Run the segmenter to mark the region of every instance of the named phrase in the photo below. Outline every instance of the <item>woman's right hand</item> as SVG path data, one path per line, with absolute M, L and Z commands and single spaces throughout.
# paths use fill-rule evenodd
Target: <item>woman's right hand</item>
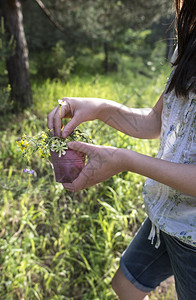
M 67 123 L 62 132 L 60 126 L 61 122 L 60 117 L 60 105 L 56 106 L 48 115 L 48 127 L 51 131 L 54 136 L 60 136 L 60 135 L 64 138 L 71 134 L 78 125 L 83 122 L 92 120 L 99 119 L 102 109 L 103 105 L 105 101 L 104 99 L 94 98 L 71 98 L 67 97 L 62 99 L 63 103 L 61 107 L 61 119 L 66 118 L 71 118 L 71 120 Z

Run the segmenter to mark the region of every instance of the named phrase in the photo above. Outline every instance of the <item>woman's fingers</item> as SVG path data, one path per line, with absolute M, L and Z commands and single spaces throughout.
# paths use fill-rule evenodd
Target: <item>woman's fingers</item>
M 52 135 L 56 135 L 54 133 L 54 120 L 57 109 L 58 111 L 59 106 L 56 106 L 48 115 L 48 127 L 51 132 Z
M 94 145 L 82 142 L 78 142 L 74 141 L 68 143 L 68 147 L 73 150 L 79 151 L 84 153 L 88 156 L 92 155 L 95 151 L 97 147 L 98 146 L 94 146 Z
M 80 98 L 76 97 L 72 98 L 67 97 L 60 100 L 59 101 L 60 105 L 54 108 L 48 116 L 48 127 L 51 131 L 52 129 L 53 135 L 61 136 L 61 119 L 66 118 L 71 118 L 71 121 L 67 123 L 62 133 L 63 138 L 65 138 L 72 133 L 79 124 L 85 121 L 88 121 L 93 120 L 97 118 L 97 113 L 102 102 L 98 101 L 97 100 L 97 99 Z
M 97 162 L 93 163 L 93 161 L 97 161 L 95 157 L 96 155 L 96 146 L 81 142 L 68 142 L 68 147 L 73 150 L 81 152 L 86 154 L 89 158 L 93 156 L 93 160 L 92 162 L 90 159 L 87 164 L 82 170 L 77 178 L 71 183 L 63 183 L 64 188 L 70 191 L 75 192 L 83 189 L 92 185 L 91 183 L 95 169 L 97 168 Z
M 98 160 L 100 159 L 95 159 L 93 156 L 93 159 L 90 159 L 87 164 L 82 170 L 79 175 L 71 184 L 63 183 L 64 188 L 70 190 L 68 191 L 76 192 L 92 186 L 105 180 L 110 177 L 107 173 L 108 173 L 107 170 L 104 174 L 104 171 L 99 171 L 101 167 L 102 164 L 103 163 Z
M 90 173 L 92 173 L 91 171 L 91 167 L 88 166 L 90 165 L 86 165 L 83 170 L 82 170 L 77 178 L 71 183 L 63 183 L 64 188 L 68 190 L 74 192 L 78 192 L 76 191 L 82 190 L 95 184 L 97 182 L 92 182 Z
M 63 184 L 64 188 L 74 192 L 84 189 L 101 182 L 109 178 L 118 172 L 114 164 L 118 162 L 116 155 L 117 148 L 111 148 L 99 146 L 88 144 L 81 142 L 69 142 L 68 144 L 69 148 L 78 151 L 85 153 L 88 157 L 88 161 L 86 165 L 82 170 L 77 178 L 70 184 L 65 183 Z
M 60 137 L 61 130 L 61 126 L 62 122 L 60 116 L 60 105 L 59 105 L 54 115 L 53 122 L 54 134 L 55 136 L 59 136 Z
M 76 192 L 92 185 L 91 183 L 89 186 L 90 180 L 90 172 L 89 172 L 91 168 L 89 170 L 89 164 L 90 166 L 89 160 L 87 164 L 84 168 L 83 168 L 78 177 L 71 183 L 63 183 L 64 188 L 70 191 L 75 192 Z M 87 148 L 84 143 L 76 142 L 71 142 L 69 143 L 68 144 L 69 148 L 73 150 L 82 152 L 88 155 L 92 151 L 87 150 Z
M 62 132 L 62 137 L 65 138 L 70 135 L 81 122 L 78 120 L 76 116 L 75 116 L 67 123 Z
M 74 192 L 74 187 L 72 183 L 62 183 L 64 188 L 69 191 Z
M 48 115 L 48 127 L 51 131 L 53 135 L 58 136 L 60 136 L 61 130 L 61 123 L 62 125 L 61 119 L 64 118 L 68 118 L 72 117 L 73 114 L 72 114 L 70 106 L 68 102 L 64 102 L 65 104 L 61 106 L 59 105 L 54 108 Z M 70 134 L 73 130 L 69 133 Z

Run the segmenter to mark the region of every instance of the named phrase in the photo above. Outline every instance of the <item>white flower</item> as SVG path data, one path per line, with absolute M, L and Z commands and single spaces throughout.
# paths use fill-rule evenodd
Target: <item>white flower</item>
M 62 106 L 66 105 L 66 102 L 60 99 L 59 98 L 58 102 L 60 106 Z

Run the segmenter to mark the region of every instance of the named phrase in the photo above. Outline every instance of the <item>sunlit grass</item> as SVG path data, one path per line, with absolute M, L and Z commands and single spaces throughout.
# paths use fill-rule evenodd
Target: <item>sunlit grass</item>
M 164 89 L 170 67 L 167 63 L 158 75 L 151 78 L 146 77 L 136 73 L 132 73 L 131 70 L 125 73 L 115 73 L 111 75 L 102 75 L 98 74 L 93 76 L 87 75 L 83 77 L 75 76 L 71 77 L 69 82 L 65 83 L 57 80 L 50 80 L 48 79 L 41 84 L 37 83 L 33 83 L 34 101 L 34 110 L 39 114 L 45 114 L 55 107 L 53 105 L 58 105 L 57 100 L 66 97 L 88 97 L 108 99 L 116 101 L 134 107 L 151 107 L 157 100 Z
M 81 78 L 75 75 L 66 84 L 56 80 L 33 84 L 34 98 L 33 108 L 22 115 L 15 117 L 7 126 L 7 130 L 0 132 L 1 141 L 0 166 L 1 177 L 0 182 L 0 225 L 1 229 L 0 236 L 1 266 L 0 299 L 11 300 L 20 299 L 31 300 L 59 299 L 107 300 L 117 299 L 111 288 L 111 279 L 119 264 L 120 255 L 132 238 L 138 226 L 145 217 L 143 200 L 141 195 L 144 178 L 138 175 L 126 172 L 115 176 L 103 183 L 84 191 L 73 194 L 64 190 L 61 185 L 55 182 L 52 168 L 50 162 L 45 162 L 37 157 L 33 157 L 31 164 L 36 173 L 35 177 L 22 172 L 26 164 L 17 150 L 15 141 L 20 137 L 23 131 L 29 134 L 45 129 L 47 113 L 57 104 L 57 100 L 65 96 L 96 97 L 111 99 L 131 106 L 144 107 L 152 106 L 156 101 L 164 87 L 165 79 L 165 71 L 151 79 L 128 71 L 125 78 L 121 74 L 89 76 Z M 155 155 L 157 150 L 158 142 L 133 139 L 113 130 L 97 121 L 83 125 L 97 144 L 108 144 L 118 147 L 123 147 L 151 155 Z

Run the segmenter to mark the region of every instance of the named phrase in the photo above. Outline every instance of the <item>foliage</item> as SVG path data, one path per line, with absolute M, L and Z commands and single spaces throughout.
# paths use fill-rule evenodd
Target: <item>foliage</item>
M 1 162 L 1 200 L 0 221 L 1 227 L 5 228 L 1 233 L 1 272 L 0 295 L 2 299 L 16 298 L 33 299 L 69 299 L 113 299 L 114 295 L 109 287 L 111 278 L 118 264 L 119 254 L 126 246 L 130 238 L 129 230 L 135 230 L 137 221 L 142 221 L 144 215 L 142 208 L 142 197 L 136 194 L 135 184 L 140 191 L 142 187 L 141 179 L 130 174 L 115 177 L 104 184 L 74 195 L 63 190 L 61 185 L 56 184 L 51 173 L 51 168 L 49 164 L 34 157 L 32 163 L 36 174 L 28 174 L 28 180 L 22 171 L 23 163 L 19 157 L 13 138 L 8 140 L 7 136 L 12 132 L 12 137 L 17 134 L 18 127 L 13 124 L 7 132 L 1 134 L 2 147 Z M 21 124 L 24 129 L 26 125 L 33 128 L 33 122 L 28 120 L 27 124 Z
M 141 1 L 99 1 L 86 0 L 62 1 L 44 1 L 65 29 L 65 34 L 57 32 L 44 16 L 33 7 L 34 1 L 24 1 L 25 30 L 32 53 L 31 72 L 34 76 L 33 86 L 34 100 L 33 107 L 16 116 L 13 113 L 11 121 L 6 114 L 1 120 L 4 130 L 0 130 L 0 225 L 2 229 L 0 233 L 1 268 L 0 299 L 11 300 L 19 299 L 40 300 L 81 299 L 85 300 L 94 299 L 117 299 L 111 289 L 111 279 L 119 264 L 120 255 L 132 238 L 138 227 L 145 217 L 142 195 L 144 177 L 128 172 L 119 174 L 100 184 L 75 194 L 64 190 L 61 184 L 56 183 L 50 160 L 41 160 L 37 154 L 32 155 L 29 162 L 34 172 L 27 168 L 26 164 L 15 142 L 25 131 L 26 135 L 19 143 L 23 150 L 27 148 L 26 136 L 37 136 L 42 148 L 46 139 L 42 132 L 46 125 L 46 115 L 56 104 L 56 100 L 65 96 L 94 97 L 108 98 L 133 107 L 145 107 L 152 106 L 164 88 L 168 66 L 164 66 L 163 71 L 159 72 L 165 44 L 155 48 L 151 57 L 147 41 L 150 34 L 148 30 L 140 31 L 141 26 L 151 23 L 154 17 L 159 18 L 161 6 L 167 12 L 168 1 L 151 0 L 147 2 Z M 79 130 L 86 132 L 96 144 L 127 148 L 155 156 L 159 141 L 134 139 L 112 129 L 98 121 L 81 124 Z M 106 77 L 102 73 L 100 66 L 104 58 L 104 53 L 100 49 L 106 40 L 109 44 L 112 54 L 110 58 L 113 65 L 118 65 L 118 73 L 114 72 Z M 3 92 L 4 106 L 6 98 L 9 107 L 7 83 Z M 0 62 L 0 74 L 4 74 L 4 65 Z M 75 66 L 75 74 L 71 74 Z M 3 51 L 4 59 L 7 52 Z M 35 144 L 38 150 L 39 145 Z
M 4 87 L 0 88 L 0 111 L 1 115 L 5 115 L 7 113 L 12 110 L 13 105 L 13 101 L 10 101 L 10 95 L 11 89 L 9 84 L 7 87 Z
M 36 55 L 33 68 L 34 68 L 34 75 L 44 78 L 49 78 L 53 79 L 55 78 L 65 82 L 68 81 L 70 74 L 74 67 L 75 63 L 74 57 L 72 56 L 68 57 L 66 52 L 65 45 L 63 41 L 59 41 L 49 52 L 45 51 L 45 50 Z
M 134 49 L 136 54 L 140 50 L 140 46 L 136 49 L 135 39 L 136 41 L 145 40 L 140 33 L 146 29 L 155 21 L 159 20 L 161 15 L 161 10 L 164 16 L 167 12 L 171 16 L 171 4 L 166 1 L 162 1 L 152 0 L 144 3 L 143 0 L 136 1 L 118 0 L 113 1 L 105 0 L 91 1 L 93 0 L 84 0 L 68 2 L 63 0 L 61 2 L 57 1 L 47 4 L 58 18 L 65 29 L 67 35 L 71 34 L 70 40 L 75 40 L 74 45 L 76 50 L 79 41 L 80 48 L 86 46 L 98 49 L 102 47 L 105 53 L 104 62 L 103 64 L 105 73 L 111 70 L 117 70 L 118 66 L 118 60 L 115 60 L 110 56 L 112 52 L 122 53 L 122 49 L 126 46 L 126 50 L 129 47 L 129 53 L 133 53 L 130 49 Z M 129 33 L 129 38 L 131 32 L 131 38 L 127 45 L 127 30 Z M 68 10 L 70 14 L 65 18 L 64 16 Z M 151 48 L 150 43 L 147 48 Z
M 48 55 L 50 61 L 50 49 L 55 46 L 58 41 L 64 41 L 67 46 L 65 57 L 70 57 L 74 54 L 74 63 L 77 56 L 87 48 L 91 49 L 93 54 L 105 51 L 106 52 L 101 63 L 102 71 L 115 70 L 118 68 L 118 59 L 122 52 L 126 51 L 126 53 L 137 55 L 138 51 L 145 59 L 147 53 L 151 52 L 153 44 L 150 39 L 143 38 L 141 32 L 148 30 L 152 23 L 156 21 L 158 28 L 163 28 L 163 24 L 159 21 L 161 16 L 172 16 L 171 2 L 165 1 L 151 0 L 145 3 L 141 0 L 137 1 L 117 0 L 114 1 L 106 0 L 91 1 L 93 0 L 55 1 L 42 1 L 52 15 L 63 27 L 63 31 L 58 31 L 36 5 L 34 1 L 26 1 L 24 8 L 24 21 L 27 38 L 30 49 L 33 53 L 40 51 L 40 59 L 38 63 L 39 71 L 39 75 L 43 74 L 44 78 L 67 77 L 65 73 L 67 66 L 61 69 L 63 73 L 57 71 L 55 64 L 48 71 L 46 66 L 51 64 L 47 63 Z M 145 47 L 141 52 L 141 43 L 145 41 Z M 165 39 L 163 32 L 157 39 Z M 103 62 L 105 59 L 105 64 L 103 69 Z M 154 36 L 157 33 L 153 32 Z
M 18 146 L 22 152 L 24 157 L 30 158 L 32 156 L 37 152 L 39 153 L 40 157 L 48 159 L 50 156 L 50 151 L 54 151 L 58 153 L 59 153 L 59 157 L 66 154 L 66 150 L 68 149 L 68 142 L 73 141 L 79 141 L 88 142 L 88 140 L 84 133 L 83 133 L 79 130 L 77 129 L 74 131 L 65 139 L 56 136 L 52 136 L 50 130 L 44 131 L 41 132 L 34 136 L 28 136 L 24 133 L 21 140 L 16 142 Z
M 23 9 L 24 13 L 24 23 L 29 47 L 33 51 L 44 49 L 48 49 L 55 45 L 58 40 L 64 39 L 69 45 L 73 53 L 84 45 L 93 47 L 96 41 L 96 47 L 106 41 L 116 40 L 116 37 L 122 34 L 129 28 L 134 30 L 139 29 L 139 30 L 148 28 L 153 21 L 159 22 L 160 16 L 167 16 L 171 15 L 171 8 L 172 2 L 165 0 L 160 1 L 156 0 L 149 0 L 147 3 L 141 0 L 137 1 L 119 0 L 112 1 L 108 0 L 99 0 L 95 1 L 91 0 L 76 0 L 72 1 L 60 0 L 62 1 L 52 0 L 45 1 L 43 0 L 42 2 L 56 20 L 65 29 L 61 33 L 50 21 L 37 5 L 35 1 L 25 1 Z
M 61 24 L 63 24 L 64 28 L 69 29 L 70 33 L 76 36 L 82 36 L 82 33 L 94 40 L 97 39 L 102 41 L 110 41 L 127 30 L 129 28 L 136 29 L 147 28 L 151 23 L 162 15 L 169 14 L 171 11 L 171 4 L 166 0 L 162 1 L 152 0 L 144 3 L 142 0 L 133 1 L 121 0 L 122 1 L 117 0 L 113 1 L 105 0 L 91 1 L 93 0 L 77 0 L 70 2 L 64 0 L 60 1 L 54 0 L 56 1 L 48 1 L 47 6 L 54 14 Z M 69 15 L 65 13 L 69 11 Z
M 109 179 L 103 183 L 75 194 L 64 190 L 61 184 L 56 183 L 49 160 L 40 160 L 36 154 L 31 157 L 31 167 L 36 171 L 32 174 L 22 172 L 26 165 L 15 142 L 24 131 L 29 136 L 35 135 L 43 130 L 46 126 L 46 115 L 56 104 L 56 100 L 64 96 L 99 97 L 111 99 L 130 106 L 145 107 L 153 105 L 162 91 L 168 72 L 168 66 L 161 72 L 153 70 L 153 79 L 135 72 L 136 65 L 127 70 L 122 69 L 120 73 L 108 76 L 98 75 L 72 76 L 68 83 L 48 79 L 41 83 L 36 81 L 33 85 L 34 97 L 34 105 L 33 110 L 27 110 L 22 114 L 12 117 L 12 122 L 6 123 L 6 131 L 0 131 L 0 199 L 1 203 L 0 212 L 0 225 L 2 229 L 0 233 L 1 269 L 0 298 L 6 300 L 17 299 L 62 300 L 117 299 L 111 289 L 111 279 L 119 264 L 120 255 L 130 241 L 138 227 L 145 217 L 143 200 L 141 195 L 144 177 L 128 172 L 121 173 Z M 127 136 L 110 128 L 98 121 L 88 123 L 81 124 L 79 129 L 91 136 L 96 144 L 116 146 L 134 150 L 155 156 L 158 145 L 158 140 L 138 140 Z

